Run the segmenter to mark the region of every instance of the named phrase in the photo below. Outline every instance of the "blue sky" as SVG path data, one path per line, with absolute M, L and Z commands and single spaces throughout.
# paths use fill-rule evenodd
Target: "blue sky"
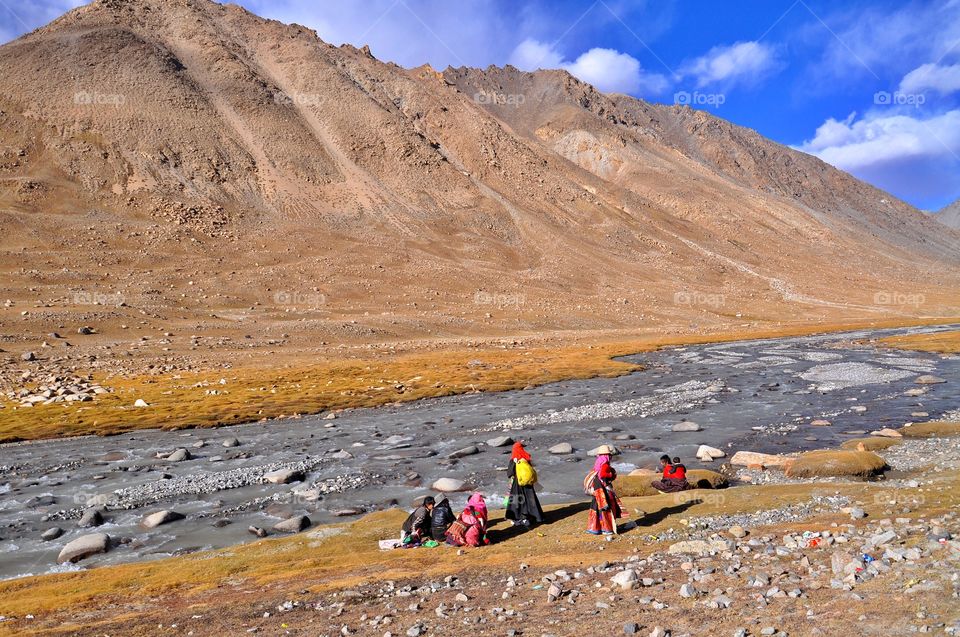
M 960 197 L 960 0 L 901 1 L 753 0 L 720 3 L 713 0 L 467 0 L 455 3 L 449 0 L 237 0 L 258 15 L 315 28 L 324 41 L 369 46 L 378 58 L 411 67 L 427 62 L 438 68 L 513 64 L 523 69 L 563 68 L 603 90 L 628 93 L 658 103 L 690 103 L 780 142 L 814 154 L 924 209 L 935 210 Z M 83 2 L 71 0 L 0 0 L 0 41 L 6 41 Z

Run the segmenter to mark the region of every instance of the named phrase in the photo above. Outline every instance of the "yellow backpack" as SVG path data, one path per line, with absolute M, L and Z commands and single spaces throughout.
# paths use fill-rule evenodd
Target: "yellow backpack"
M 536 471 L 528 461 L 524 459 L 521 459 L 516 462 L 516 477 L 517 481 L 520 486 L 533 486 L 537 481 L 537 475 Z

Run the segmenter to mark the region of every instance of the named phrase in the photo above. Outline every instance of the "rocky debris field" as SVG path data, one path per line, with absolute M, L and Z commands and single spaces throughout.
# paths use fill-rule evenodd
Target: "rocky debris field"
M 805 512 L 811 515 L 840 511 L 849 521 L 817 524 L 801 515 L 790 524 L 774 513 L 754 522 L 777 522 L 776 526 L 733 526 L 700 539 L 662 540 L 636 548 L 627 557 L 595 562 L 572 558 L 568 567 L 545 570 L 517 561 L 513 567 L 463 572 L 443 578 L 398 581 L 374 576 L 368 584 L 317 595 L 304 591 L 286 598 L 248 600 L 225 620 L 232 629 L 250 634 L 288 634 L 408 636 L 470 634 L 550 637 L 591 633 L 684 637 L 707 634 L 734 637 L 774 637 L 890 634 L 891 621 L 896 620 L 896 634 L 960 635 L 960 527 L 956 512 L 917 517 L 891 506 L 889 518 L 865 519 L 861 509 L 825 500 Z M 202 634 L 203 616 L 167 625 L 172 634 Z M 716 520 L 693 520 L 697 529 L 717 524 Z M 438 557 L 455 553 L 453 548 L 438 548 Z

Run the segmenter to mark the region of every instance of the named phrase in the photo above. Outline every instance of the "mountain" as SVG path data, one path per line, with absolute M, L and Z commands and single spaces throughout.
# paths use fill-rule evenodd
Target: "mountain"
M 956 313 L 960 275 L 960 237 L 909 205 L 818 160 L 703 112 L 602 93 L 562 71 L 523 72 L 509 68 L 407 69 L 375 59 L 367 48 L 326 45 L 311 29 L 260 18 L 239 7 L 202 0 L 96 0 L 0 48 L 0 270 L 8 282 L 0 294 L 47 308 L 28 317 L 43 331 L 75 315 L 120 322 L 136 317 L 206 328 L 284 329 L 315 342 L 647 327 L 723 326 L 748 321 Z M 876 304 L 877 292 L 906 289 L 924 294 L 924 307 Z M 122 295 L 124 306 L 83 304 L 91 291 Z M 8 309 L 3 324 L 20 319 Z
M 956 201 L 940 210 L 935 216 L 936 220 L 954 229 L 960 229 L 960 200 Z

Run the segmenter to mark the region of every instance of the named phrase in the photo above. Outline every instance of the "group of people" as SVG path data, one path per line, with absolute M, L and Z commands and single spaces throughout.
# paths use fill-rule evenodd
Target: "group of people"
M 486 501 L 481 493 L 473 493 L 459 516 L 455 516 L 447 496 L 427 496 L 405 521 L 401 531 L 401 546 L 435 546 L 444 543 L 454 546 L 466 546 L 479 547 L 490 543 L 487 533 L 488 517 Z M 617 454 L 617 450 L 609 445 L 604 445 L 595 450 L 596 457 L 593 467 L 584 480 L 584 493 L 592 497 L 587 524 L 587 532 L 594 535 L 615 535 L 618 531 L 618 520 L 626 515 L 613 487 L 617 474 L 611 463 L 611 457 Z M 525 530 L 544 521 L 544 515 L 534 487 L 537 483 L 537 474 L 530 454 L 521 441 L 513 444 L 510 462 L 507 469 L 510 480 L 510 488 L 505 500 L 505 517 L 515 526 Z M 664 455 L 660 457 L 661 479 L 653 482 L 652 486 L 662 492 L 671 493 L 692 488 L 686 479 L 686 469 L 678 457 Z
M 401 545 L 406 547 L 423 546 L 436 546 L 445 542 L 453 546 L 469 546 L 478 547 L 490 543 L 486 533 L 488 518 L 488 513 L 486 503 L 482 493 L 473 493 L 459 516 L 455 516 L 451 504 L 446 496 L 440 496 L 439 502 L 432 496 L 426 496 L 420 505 L 408 516 L 401 529 Z

